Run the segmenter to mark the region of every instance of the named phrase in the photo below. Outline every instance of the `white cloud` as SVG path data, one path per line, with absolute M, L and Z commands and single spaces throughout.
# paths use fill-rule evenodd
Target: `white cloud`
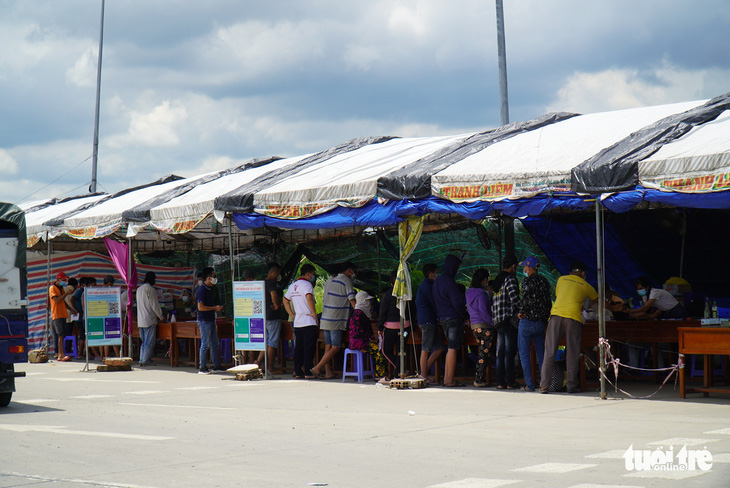
M 597 72 L 577 72 L 567 78 L 554 99 L 547 107 L 547 111 L 565 111 L 581 113 L 591 113 L 695 100 L 704 98 L 705 85 L 716 85 L 718 79 L 728 79 L 730 70 L 691 70 L 681 69 L 664 62 L 660 67 L 645 71 L 629 68 L 604 70 Z
M 73 85 L 81 87 L 96 87 L 98 52 L 98 47 L 88 46 L 78 58 L 72 67 L 66 71 L 66 81 Z
M 130 122 L 127 136 L 114 137 L 113 145 L 117 147 L 131 145 L 154 146 L 177 146 L 180 142 L 177 131 L 187 119 L 188 115 L 187 109 L 180 100 L 165 100 L 147 112 L 134 111 L 130 112 Z
M 0 148 L 0 172 L 5 175 L 16 174 L 18 170 L 18 165 L 14 158 L 4 149 Z

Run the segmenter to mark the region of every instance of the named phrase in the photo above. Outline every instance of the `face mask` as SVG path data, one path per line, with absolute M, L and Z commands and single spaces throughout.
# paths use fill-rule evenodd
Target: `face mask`
M 186 295 L 182 296 L 182 300 L 185 304 L 186 303 L 189 301 L 190 297 Z
M 65 287 L 67 284 L 67 282 L 65 281 L 60 281 L 59 284 L 61 287 Z
M 213 277 L 212 279 L 211 277 L 211 283 L 212 285 L 216 285 L 218 281 L 217 277 Z
M 278 275 L 276 279 L 277 282 L 281 282 L 283 278 L 282 277 L 281 275 Z
M 645 289 L 638 289 L 637 292 L 639 296 L 643 297 L 647 295 L 647 290 Z
M 526 277 L 530 276 L 529 275 L 527 271 L 525 270 L 523 270 L 523 275 Z
M 316 280 L 317 278 L 315 274 L 309 281 L 314 285 L 316 282 Z
M 198 280 L 197 282 L 197 286 L 201 286 L 203 284 L 203 280 Z

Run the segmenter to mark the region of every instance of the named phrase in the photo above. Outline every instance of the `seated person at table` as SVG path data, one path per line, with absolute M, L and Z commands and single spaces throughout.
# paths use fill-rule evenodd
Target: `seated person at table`
M 653 288 L 648 277 L 643 276 L 636 279 L 634 286 L 643 303 L 639 308 L 631 310 L 627 309 L 631 318 L 638 319 L 685 319 L 687 315 L 683 305 L 678 302 L 670 293 L 660 288 Z
M 385 377 L 385 360 L 379 348 L 378 343 L 374 336 L 371 322 L 372 314 L 371 296 L 365 291 L 361 291 L 356 294 L 355 301 L 356 301 L 355 308 L 348 322 L 349 348 L 355 350 L 360 350 L 369 354 L 375 359 L 376 369 L 376 375 L 380 378 Z
M 629 320 L 630 316 L 626 310 L 626 301 L 624 300 L 606 284 L 606 308 L 610 313 L 610 319 L 617 320 Z

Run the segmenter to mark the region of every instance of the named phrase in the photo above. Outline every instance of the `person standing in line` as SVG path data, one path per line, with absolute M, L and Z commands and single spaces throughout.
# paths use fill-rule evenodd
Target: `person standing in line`
M 478 343 L 478 352 L 474 387 L 489 387 L 485 373 L 490 361 L 493 342 L 497 335 L 493 325 L 491 314 L 492 301 L 486 289 L 489 281 L 489 271 L 480 267 L 474 272 L 471 283 L 471 287 L 466 292 L 467 307 L 469 314 L 471 329 Z
M 64 337 L 66 330 L 66 322 L 69 316 L 65 302 L 65 298 L 74 292 L 65 290 L 69 277 L 63 272 L 58 272 L 54 283 L 49 288 L 49 298 L 51 311 L 52 327 L 52 332 L 56 339 L 53 343 L 57 345 L 57 361 L 69 361 L 72 359 L 65 354 L 64 345 Z
M 513 256 L 505 257 L 502 270 L 495 279 L 495 294 L 492 311 L 493 320 L 498 333 L 497 342 L 497 389 L 515 389 L 519 387 L 515 381 L 515 359 L 517 351 L 517 331 L 518 325 L 517 308 L 519 301 L 519 285 L 516 278 L 517 259 Z
M 542 368 L 545 346 L 545 328 L 550 315 L 550 310 L 552 305 L 550 284 L 544 276 L 538 274 L 540 264 L 538 257 L 530 256 L 520 263 L 526 276 L 522 282 L 522 298 L 519 304 L 518 348 L 523 371 L 526 391 L 535 391 L 535 386 L 532 375 L 532 366 L 530 352 L 530 344 L 533 343 L 538 361 L 538 371 Z
M 541 372 L 540 393 L 549 393 L 549 387 L 554 365 L 554 358 L 562 337 L 565 337 L 566 349 L 566 385 L 568 393 L 576 393 L 580 392 L 578 380 L 580 347 L 581 343 L 583 319 L 582 310 L 584 302 L 588 299 L 593 302 L 597 301 L 598 295 L 595 289 L 585 281 L 586 268 L 584 263 L 577 261 L 571 265 L 570 274 L 562 276 L 558 279 L 555 290 L 556 298 L 551 310 L 545 341 L 545 352 Z
M 74 325 L 79 316 L 79 312 L 76 306 L 73 296 L 79 285 L 78 280 L 72 277 L 68 279 L 67 284 L 64 288 L 64 292 L 71 292 L 65 296 L 64 300 L 68 315 L 65 326 L 64 337 L 74 335 Z M 64 346 L 64 355 L 67 355 L 65 348 L 65 343 Z
M 145 276 L 144 283 L 137 291 L 137 320 L 141 341 L 139 365 L 142 367 L 153 365 L 152 359 L 155 343 L 157 322 L 165 320 L 158 299 L 157 292 L 154 287 L 156 280 L 156 274 L 150 270 Z
M 208 349 L 210 349 L 210 353 L 213 371 L 224 371 L 221 364 L 220 351 L 220 343 L 218 337 L 216 323 L 216 312 L 222 312 L 223 306 L 215 303 L 214 290 L 218 280 L 215 272 L 212 267 L 205 267 L 202 272 L 203 283 L 198 287 L 196 299 L 198 312 L 197 317 L 197 322 L 201 336 L 201 342 L 199 352 L 199 374 L 210 374 L 211 371 L 207 368 L 207 357 Z
M 316 280 L 316 274 L 314 266 L 310 264 L 304 264 L 301 268 L 301 276 L 289 286 L 283 300 L 284 307 L 288 314 L 294 317 L 293 328 L 295 337 L 294 358 L 294 376 L 298 379 L 312 379 L 316 378 L 311 373 L 318 335 L 318 324 L 315 301 L 313 293 Z
M 419 286 L 416 296 L 416 302 L 418 325 L 422 332 L 421 351 L 419 360 L 420 366 L 420 376 L 425 379 L 427 384 L 435 384 L 436 382 L 428 376 L 428 372 L 441 355 L 443 351 L 443 345 L 438 332 L 437 324 L 438 320 L 433 295 L 433 284 L 438 275 L 438 268 L 436 264 L 432 263 L 428 263 L 422 267 L 424 279 Z
M 459 387 L 466 386 L 455 379 L 458 351 L 462 348 L 464 332 L 464 323 L 467 316 L 465 295 L 460 289 L 455 279 L 462 261 L 456 256 L 449 253 L 445 259 L 441 274 L 434 281 L 433 290 L 434 302 L 436 306 L 436 311 L 440 320 L 447 339 L 447 351 L 444 370 L 444 387 Z
M 328 279 L 324 286 L 322 314 L 320 320 L 320 328 L 324 331 L 325 351 L 320 361 L 311 369 L 311 373 L 318 378 L 330 379 L 335 378 L 331 365 L 332 360 L 341 349 L 343 341 L 343 332 L 347 327 L 349 317 L 356 304 L 355 293 L 352 282 L 355 276 L 355 267 L 353 263 L 348 262 L 341 264 L 342 271 Z M 325 369 L 325 375 L 320 374 L 323 365 Z
M 276 349 L 279 347 L 282 317 L 282 293 L 278 283 L 281 273 L 281 266 L 277 263 L 270 263 L 268 266 L 268 273 L 265 279 L 266 324 L 266 333 L 267 337 L 266 352 L 261 351 L 255 363 L 260 366 L 264 364 L 265 354 L 269 355 L 266 362 L 268 368 L 272 368 Z

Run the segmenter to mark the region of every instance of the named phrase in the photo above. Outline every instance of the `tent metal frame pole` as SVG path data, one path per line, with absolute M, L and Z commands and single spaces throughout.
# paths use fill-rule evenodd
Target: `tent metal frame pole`
M 497 37 L 498 56 L 499 78 L 500 102 L 500 113 L 501 125 L 505 125 L 509 124 L 509 111 L 508 94 L 507 71 L 506 55 L 505 34 L 503 6 L 503 0 L 496 0 L 496 15 Z
M 604 259 L 604 233 L 600 202 L 598 197 L 595 202 L 596 234 L 597 267 L 598 293 L 598 311 L 599 333 L 599 338 L 605 338 L 606 332 L 605 286 Z M 604 400 L 607 399 L 605 375 L 606 370 L 605 357 L 605 345 L 602 341 L 599 345 L 600 383 L 600 398 Z
M 132 295 L 132 289 L 135 284 L 132 283 L 133 266 L 133 237 L 130 237 L 128 244 L 128 266 L 127 283 L 128 281 L 127 290 L 127 303 L 126 307 L 128 343 L 127 348 L 129 358 L 133 358 L 132 324 L 132 306 L 130 306 L 130 302 Z
M 46 232 L 47 246 L 47 285 L 46 289 L 49 290 L 51 285 L 51 265 L 52 243 L 50 236 L 48 232 Z M 46 327 L 44 332 L 46 343 L 46 347 L 50 350 L 50 333 L 51 329 L 50 325 L 51 313 L 49 306 L 46 311 Z
M 101 5 L 100 33 L 99 40 L 97 75 L 96 98 L 95 111 L 92 162 L 92 177 L 89 189 L 91 193 L 95 193 L 97 190 L 97 174 L 99 127 L 100 97 L 101 84 L 102 64 L 103 42 L 104 18 L 105 0 L 102 0 Z

